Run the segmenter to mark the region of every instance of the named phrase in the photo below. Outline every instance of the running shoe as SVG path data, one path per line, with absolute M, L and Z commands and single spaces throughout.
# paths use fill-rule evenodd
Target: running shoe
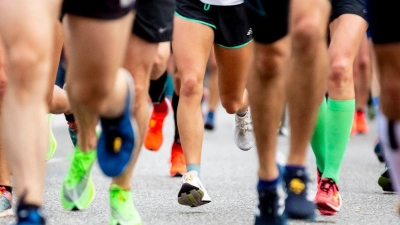
M 76 121 L 72 121 L 74 122 L 67 122 L 68 126 L 68 129 L 71 140 L 74 146 L 74 148 L 77 144 L 77 140 L 78 128 Z
M 111 177 L 117 177 L 125 170 L 131 159 L 135 145 L 135 137 L 138 133 L 137 130 L 136 121 L 130 117 L 131 111 L 131 104 L 133 104 L 132 98 L 134 100 L 133 93 L 134 91 L 132 78 L 128 71 L 124 70 L 127 79 L 128 87 L 128 91 L 125 103 L 124 111 L 120 117 L 112 119 L 101 118 L 101 125 L 102 131 L 98 141 L 97 150 L 99 166 L 105 175 Z
M 238 148 L 245 151 L 249 150 L 253 147 L 254 143 L 253 129 L 252 125 L 252 121 L 249 109 L 246 114 L 242 117 L 235 114 L 235 118 L 234 137 L 234 141 Z
M 284 213 L 285 207 L 285 193 L 281 182 L 275 189 L 269 190 L 264 190 L 258 189 L 258 201 L 259 201 L 256 215 L 255 220 L 255 225 L 287 225 L 287 217 Z
M 53 117 L 54 119 L 53 114 L 48 114 L 47 117 L 48 123 L 48 127 L 50 139 L 48 150 L 46 158 L 46 161 L 50 160 L 53 156 L 57 147 L 57 142 L 52 131 L 52 127 Z
M 357 110 L 356 113 L 356 121 L 357 133 L 360 134 L 364 134 L 368 133 L 369 129 L 368 124 L 366 118 L 366 117 L 363 110 Z
M 130 190 L 124 190 L 119 186 L 113 183 L 110 188 L 110 199 L 111 215 L 109 223 L 111 225 L 141 225 L 142 221 L 140 216 L 138 212 L 134 206 L 132 199 L 131 192 Z
M 21 201 L 18 206 L 17 211 L 17 220 L 16 225 L 46 225 L 45 221 L 43 212 L 42 212 L 41 208 L 33 207 L 29 205 L 24 205 L 24 204 L 21 199 Z
M 323 178 L 320 183 L 317 192 L 315 200 L 318 209 L 322 215 L 333 215 L 340 211 L 340 210 L 342 203 L 341 195 L 340 195 L 338 187 L 334 180 L 333 180 L 329 178 Z
M 190 206 L 191 207 L 195 207 L 203 205 L 211 202 L 211 199 L 201 182 L 196 171 L 189 171 L 189 172 L 182 176 L 182 186 L 178 194 L 178 203 L 182 205 Z
M 147 149 L 154 151 L 158 151 L 160 148 L 163 142 L 163 124 L 166 117 L 168 113 L 168 105 L 166 101 L 168 100 L 164 99 L 164 101 L 159 104 L 153 104 L 153 110 L 149 121 L 148 128 L 147 132 L 145 136 L 144 145 Z
M 204 127 L 207 130 L 214 130 L 214 112 L 210 112 L 212 111 L 208 112 L 206 119 L 206 121 Z
M 73 156 L 71 164 L 62 185 L 60 194 L 62 206 L 67 210 L 82 210 L 88 208 L 88 207 L 94 198 L 95 194 L 95 188 L 92 180 L 91 173 L 91 169 L 95 161 L 96 157 L 96 151 L 90 151 L 86 153 L 82 152 L 80 149 L 76 148 Z
M 7 191 L 5 187 L 0 186 L 0 218 L 11 216 L 13 216 L 12 203 L 13 199 L 12 198 L 11 192 Z
M 182 148 L 180 144 L 174 141 L 172 146 L 171 153 L 171 161 L 170 176 L 173 177 L 182 177 L 186 172 L 186 165 L 184 156 Z
M 285 185 L 286 189 L 287 197 L 285 201 L 285 212 L 288 217 L 294 219 L 301 219 L 314 220 L 316 215 L 315 212 L 315 204 L 313 200 L 313 196 L 310 189 L 309 176 L 302 170 L 298 170 L 294 172 L 290 172 L 287 170 L 285 170 L 284 177 Z
M 378 183 L 380 187 L 381 187 L 383 191 L 390 192 L 394 192 L 395 190 L 393 188 L 391 180 L 389 173 L 389 167 L 386 166 L 384 170 L 381 174 L 378 180 Z
M 383 149 L 380 142 L 379 137 L 378 137 L 375 142 L 374 152 L 380 162 L 385 162 L 384 153 Z

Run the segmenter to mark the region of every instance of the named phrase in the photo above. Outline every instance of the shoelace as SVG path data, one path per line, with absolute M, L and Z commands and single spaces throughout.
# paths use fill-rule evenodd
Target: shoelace
M 321 180 L 320 190 L 321 190 L 326 193 L 328 194 L 332 192 L 335 185 L 335 183 L 332 179 L 328 178 L 329 179 L 325 179 Z
M 235 118 L 239 121 L 238 122 L 236 125 L 238 129 L 239 129 L 241 133 L 246 133 L 246 132 L 251 130 L 252 121 L 251 120 L 249 116 L 247 115 L 243 117 L 238 116 Z
M 72 129 L 75 134 L 79 133 L 78 132 L 77 122 L 76 124 L 76 122 L 67 122 L 68 126 Z

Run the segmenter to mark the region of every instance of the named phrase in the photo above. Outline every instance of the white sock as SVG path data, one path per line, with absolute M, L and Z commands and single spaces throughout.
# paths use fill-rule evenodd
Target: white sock
M 389 171 L 392 182 L 393 187 L 395 190 L 400 190 L 400 120 L 394 121 L 389 121 L 383 113 L 380 113 L 379 118 L 379 134 L 381 142 L 385 152 L 386 161 L 390 167 Z M 397 191 L 397 195 L 400 201 L 400 192 Z

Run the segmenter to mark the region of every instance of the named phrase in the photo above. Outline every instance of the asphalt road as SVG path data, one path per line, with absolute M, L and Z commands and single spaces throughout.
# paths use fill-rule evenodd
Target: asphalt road
M 183 207 L 177 203 L 177 196 L 180 186 L 180 178 L 169 178 L 169 164 L 170 150 L 173 138 L 173 126 L 172 113 L 167 117 L 164 129 L 164 144 L 158 152 L 151 152 L 143 148 L 132 181 L 134 202 L 140 214 L 145 225 L 244 225 L 253 224 L 256 204 L 256 190 L 255 192 L 257 162 L 255 149 L 245 152 L 238 149 L 232 140 L 233 116 L 227 114 L 220 107 L 216 117 L 217 122 L 215 131 L 205 133 L 203 148 L 202 169 L 202 181 L 212 199 L 212 203 L 196 208 Z M 394 194 L 384 193 L 377 184 L 378 177 L 384 166 L 376 158 L 373 152 L 373 144 L 377 134 L 375 121 L 370 122 L 370 134 L 352 137 L 342 166 L 340 189 L 343 201 L 342 212 L 330 217 L 318 215 L 316 222 L 290 221 L 290 224 L 359 224 L 365 225 L 400 224 L 400 218 L 395 212 L 396 199 Z M 45 211 L 50 225 L 91 225 L 108 224 L 109 211 L 108 198 L 108 189 L 110 180 L 101 173 L 97 165 L 93 169 L 92 174 L 96 188 L 96 196 L 91 206 L 85 211 L 71 212 L 63 210 L 59 198 L 60 187 L 69 164 L 69 156 L 73 149 L 63 116 L 56 116 L 53 125 L 53 131 L 58 142 L 58 147 L 54 156 L 47 164 L 47 169 L 45 192 Z M 282 154 L 286 154 L 288 147 L 288 137 L 279 137 L 278 149 Z M 308 159 L 311 178 L 315 181 L 315 160 L 310 148 Z M 13 218 L 0 220 L 0 224 L 12 224 Z

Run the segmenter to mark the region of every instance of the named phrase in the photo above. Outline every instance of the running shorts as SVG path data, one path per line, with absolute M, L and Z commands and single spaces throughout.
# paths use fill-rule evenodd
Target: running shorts
M 203 3 L 199 0 L 176 0 L 177 5 L 175 15 L 186 20 L 199 23 L 211 27 L 214 31 L 214 43 L 222 47 L 229 48 L 239 48 L 244 46 L 252 41 L 252 33 L 244 4 L 229 6 L 216 6 Z
M 354 14 L 359 16 L 367 20 L 366 0 L 330 0 L 330 1 L 332 5 L 332 9 L 330 17 L 330 22 L 331 22 L 340 16 L 344 14 Z
M 400 15 L 398 14 L 398 10 L 400 6 L 400 1 L 396 0 L 368 0 L 368 12 L 370 24 L 370 30 L 373 42 L 377 44 L 386 44 L 400 42 L 400 34 L 394 26 L 400 23 Z
M 254 40 L 260 43 L 266 44 L 270 44 L 282 38 L 288 34 L 289 5 L 289 0 L 274 0 L 270 1 L 254 0 L 245 0 L 245 3 L 251 27 L 252 27 Z
M 173 20 L 175 7 L 175 0 L 138 0 L 135 6 L 136 12 L 132 33 L 145 40 L 149 42 L 156 43 L 162 42 L 171 41 L 172 37 L 173 24 Z
M 90 18 L 107 20 L 118 19 L 126 15 L 132 10 L 134 6 L 135 0 L 64 0 L 62 7 L 62 14 L 70 14 Z

